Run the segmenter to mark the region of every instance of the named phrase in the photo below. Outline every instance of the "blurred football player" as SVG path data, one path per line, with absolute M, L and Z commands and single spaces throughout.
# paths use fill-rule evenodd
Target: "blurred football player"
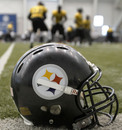
M 78 37 L 80 41 L 80 43 L 83 41 L 84 35 L 83 20 L 83 16 L 82 15 L 83 9 L 77 9 L 77 11 L 75 15 L 75 22 L 76 26 L 75 37 Z
M 90 33 L 91 29 L 91 25 L 90 16 L 87 15 L 85 20 L 83 20 L 84 34 L 85 39 L 89 42 L 89 45 L 93 44 L 92 43 L 92 39 Z
M 7 26 L 7 31 L 4 37 L 4 39 L 6 42 L 9 41 L 11 42 L 12 41 L 15 39 L 15 34 L 13 24 L 11 21 Z
M 42 2 L 38 2 L 38 4 L 30 9 L 30 12 L 28 16 L 29 20 L 33 21 L 32 22 L 32 26 L 33 30 L 30 38 L 30 48 L 34 47 L 33 46 L 34 41 L 35 37 L 35 34 L 39 28 L 41 32 L 42 31 L 48 31 L 48 29 L 44 21 L 45 21 L 46 17 L 47 9 Z
M 107 29 L 106 41 L 113 42 L 114 40 L 113 33 L 113 29 L 109 27 L 108 31 Z
M 66 11 L 62 10 L 62 7 L 60 6 L 59 5 L 56 11 L 55 9 L 52 13 L 52 17 L 53 25 L 51 30 L 52 36 L 52 42 L 54 39 L 55 34 L 58 30 L 59 34 L 61 34 L 63 36 L 63 40 L 65 40 L 65 33 L 63 23 L 64 25 L 64 23 L 67 19 Z
M 7 25 L 8 32 L 14 31 L 13 30 L 13 23 L 12 22 Z
M 74 28 L 71 26 L 70 25 L 67 29 L 67 33 L 66 34 L 67 40 L 68 42 L 72 42 L 74 38 Z

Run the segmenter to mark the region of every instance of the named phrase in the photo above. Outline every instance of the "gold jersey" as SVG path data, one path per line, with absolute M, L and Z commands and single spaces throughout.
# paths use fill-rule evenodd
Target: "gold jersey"
M 89 21 L 91 20 L 83 20 L 83 27 L 86 29 L 90 29 L 91 22 Z
M 32 7 L 30 11 L 31 15 L 31 18 L 43 18 L 43 15 L 46 11 L 47 13 L 47 11 L 46 7 L 41 5 L 37 5 L 37 6 Z
M 67 32 L 72 32 L 73 31 L 72 27 L 68 27 L 67 30 Z
M 13 29 L 13 23 L 12 25 L 11 23 L 7 25 L 7 28 L 11 30 Z
M 76 25 L 77 28 L 82 27 L 83 27 L 83 18 L 81 13 L 77 12 L 75 15 L 75 19 Z
M 109 28 L 107 32 L 110 33 L 114 32 L 113 31 L 112 28 Z
M 53 17 L 55 17 L 56 21 L 56 23 L 59 23 L 63 18 L 64 17 L 66 16 L 66 12 L 63 10 L 62 9 L 60 13 L 56 10 L 55 9 L 52 13 Z

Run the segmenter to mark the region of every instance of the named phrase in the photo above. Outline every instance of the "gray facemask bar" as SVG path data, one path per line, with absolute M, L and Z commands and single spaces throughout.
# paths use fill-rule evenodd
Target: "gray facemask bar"
M 96 66 L 90 62 L 88 60 L 87 62 L 91 68 L 93 72 L 93 73 L 84 83 L 80 88 L 78 92 L 77 98 L 77 102 L 82 113 L 84 113 L 85 116 L 82 117 L 77 119 L 75 122 L 75 128 L 77 125 L 78 129 L 88 128 L 97 124 L 97 125 L 102 126 L 108 125 L 114 121 L 117 115 L 118 111 L 118 100 L 114 92 L 114 89 L 110 87 L 106 86 L 101 86 L 98 82 L 100 79 L 102 75 L 102 73 L 100 69 Z M 98 113 L 102 114 L 108 117 L 109 117 L 110 121 L 103 125 L 100 123 L 97 115 Z M 101 94 L 102 92 L 106 98 L 106 99 L 101 101 L 97 103 L 94 103 L 93 96 L 94 95 Z M 84 101 L 85 107 L 83 106 L 82 105 L 80 101 L 80 93 L 82 92 L 84 97 Z M 113 115 L 112 114 L 113 103 L 116 103 L 116 106 L 115 111 Z M 88 97 L 90 97 L 91 104 L 90 108 L 86 99 Z M 109 111 L 108 113 L 104 112 L 101 112 L 102 110 L 108 108 L 106 107 L 110 107 Z M 96 90 L 100 90 L 98 89 L 102 90 L 97 92 L 92 93 L 92 91 Z M 84 86 L 87 86 L 87 90 L 86 87 L 84 90 Z M 108 100 L 109 102 L 110 103 L 106 103 Z M 95 76 L 95 81 L 94 79 Z M 93 117 L 92 119 L 90 118 Z M 106 104 L 104 104 L 105 102 Z

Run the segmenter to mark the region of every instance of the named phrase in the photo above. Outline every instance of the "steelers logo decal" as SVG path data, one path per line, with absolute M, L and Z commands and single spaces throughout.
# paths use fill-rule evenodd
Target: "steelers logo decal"
M 33 88 L 36 94 L 41 97 L 41 98 L 50 100 L 55 99 L 61 96 L 62 94 L 63 96 L 63 92 L 59 90 L 54 89 L 49 87 L 38 84 L 37 81 L 38 79 L 42 79 L 52 82 L 54 82 L 60 85 L 67 86 L 68 84 L 68 78 L 65 71 L 60 67 L 57 65 L 52 64 L 49 64 L 45 65 L 39 68 L 34 74 L 32 81 Z

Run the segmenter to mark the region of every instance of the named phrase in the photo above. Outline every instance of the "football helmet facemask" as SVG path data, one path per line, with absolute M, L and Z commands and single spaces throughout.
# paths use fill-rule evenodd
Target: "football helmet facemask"
M 118 101 L 116 96 L 114 92 L 114 89 L 108 86 L 101 86 L 99 82 L 102 74 L 101 70 L 95 65 L 88 61 L 78 52 L 71 47 L 63 44 L 53 43 L 48 43 L 50 44 L 45 44 L 30 50 L 23 55 L 18 62 L 15 67 L 12 75 L 11 84 L 12 96 L 14 100 L 20 114 L 26 124 L 39 126 L 40 125 L 46 126 L 50 125 L 56 127 L 65 126 L 68 128 L 79 129 L 90 128 L 96 125 L 104 126 L 113 122 L 116 117 L 118 110 Z

